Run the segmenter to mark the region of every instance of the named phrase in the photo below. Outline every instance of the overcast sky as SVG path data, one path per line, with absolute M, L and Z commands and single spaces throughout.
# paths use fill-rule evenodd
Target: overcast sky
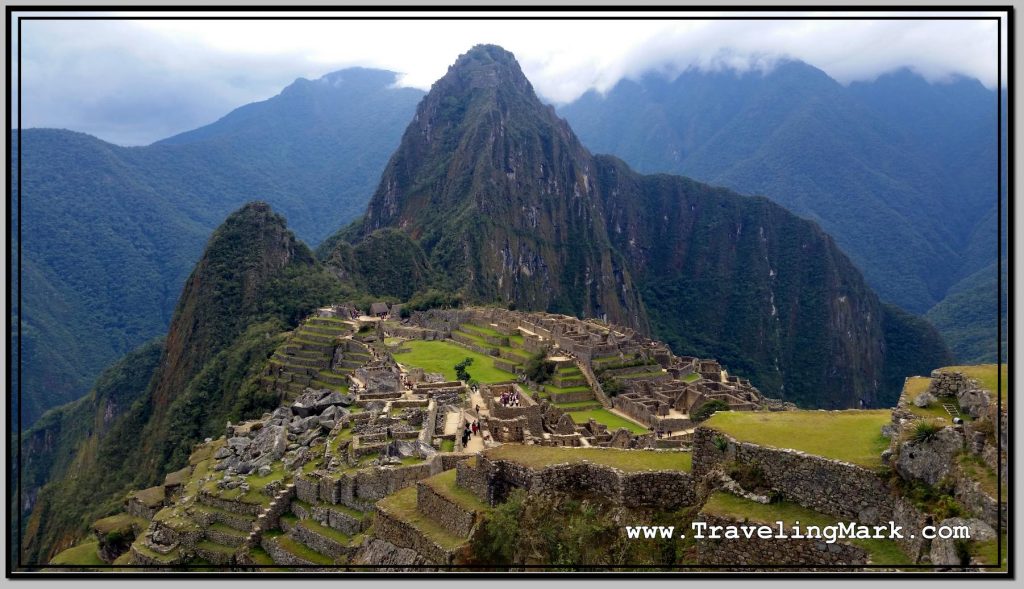
M 524 21 L 359 21 L 345 20 L 259 21 L 164 20 L 96 21 L 23 21 L 22 89 L 24 126 L 66 128 L 86 132 L 121 145 L 141 145 L 209 123 L 241 105 L 273 96 L 297 77 L 315 78 L 348 66 L 380 67 L 402 73 L 400 84 L 427 89 L 461 53 L 477 43 L 498 43 L 515 54 L 541 97 L 556 104 L 571 101 L 589 89 L 607 90 L 624 77 L 635 77 L 652 69 L 670 74 L 690 68 L 766 69 L 781 57 L 801 59 L 821 69 L 841 83 L 870 79 L 905 66 L 938 83 L 958 74 L 974 78 L 993 89 L 997 82 L 995 21 L 852 21 L 766 20 Z

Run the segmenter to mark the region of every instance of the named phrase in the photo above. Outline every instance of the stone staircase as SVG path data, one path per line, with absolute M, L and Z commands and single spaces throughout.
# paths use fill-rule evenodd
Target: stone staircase
M 353 322 L 331 318 L 312 317 L 297 328 L 283 345 L 278 348 L 270 359 L 267 370 L 262 379 L 263 385 L 278 391 L 286 402 L 292 402 L 307 387 L 347 392 L 350 374 L 357 368 L 370 361 L 371 355 L 366 346 L 349 338 L 358 329 Z

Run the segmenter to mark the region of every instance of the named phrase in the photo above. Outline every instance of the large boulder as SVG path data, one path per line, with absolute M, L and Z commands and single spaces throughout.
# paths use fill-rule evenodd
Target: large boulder
M 918 480 L 934 486 L 949 473 L 955 464 L 955 457 L 963 450 L 964 442 L 962 434 L 950 426 L 941 429 L 929 439 L 924 441 L 908 441 L 901 444 L 898 458 L 896 462 L 896 468 L 900 475 L 907 480 Z
M 961 551 L 957 549 L 958 542 L 965 542 L 965 538 L 947 538 L 935 537 L 931 543 L 929 557 L 932 565 L 954 567 L 959 567 L 969 564 L 963 561 Z M 963 527 L 967 529 L 970 542 L 985 542 L 996 538 L 996 532 L 990 525 L 980 519 L 950 518 L 939 522 L 938 527 L 954 528 Z
M 988 415 L 989 411 L 989 407 L 992 402 L 991 396 L 987 391 L 977 388 L 971 388 L 957 393 L 957 398 L 960 408 L 976 419 Z
M 913 401 L 914 405 L 920 408 L 924 408 L 929 406 L 936 401 L 936 397 L 930 393 L 926 392 L 923 392 L 916 397 Z

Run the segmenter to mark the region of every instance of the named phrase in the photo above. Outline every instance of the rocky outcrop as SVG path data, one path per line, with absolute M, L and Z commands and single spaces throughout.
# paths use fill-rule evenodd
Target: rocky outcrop
M 963 451 L 964 445 L 963 434 L 952 427 L 946 427 L 939 430 L 929 439 L 918 441 L 906 441 L 899 445 L 895 467 L 902 477 L 908 480 L 919 480 L 931 485 L 936 485 L 953 470 L 958 455 Z

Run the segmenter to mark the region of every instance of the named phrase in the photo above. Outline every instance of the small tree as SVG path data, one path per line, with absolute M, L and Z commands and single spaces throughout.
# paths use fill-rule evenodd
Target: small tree
M 468 357 L 455 365 L 454 367 L 457 379 L 464 382 L 468 382 L 472 379 L 466 368 L 474 363 L 472 358 Z
M 555 363 L 546 359 L 547 354 L 547 350 L 542 350 L 529 358 L 525 364 L 524 369 L 525 376 L 539 385 L 548 381 L 554 373 L 555 369 Z

